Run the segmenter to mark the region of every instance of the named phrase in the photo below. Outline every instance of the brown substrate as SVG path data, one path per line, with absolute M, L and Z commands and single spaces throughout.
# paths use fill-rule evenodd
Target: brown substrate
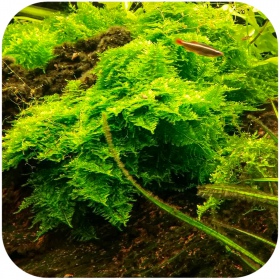
M 131 41 L 130 33 L 122 27 L 112 27 L 107 32 L 103 33 L 98 36 L 84 40 L 80 40 L 74 44 L 66 43 L 55 48 L 54 52 L 55 58 L 50 61 L 44 70 L 41 69 L 27 70 L 18 65 L 14 64 L 14 60 L 8 57 L 4 57 L 2 61 L 2 80 L 3 84 L 2 109 L 4 128 L 9 128 L 9 123 L 21 109 L 26 108 L 30 102 L 43 96 L 56 93 L 60 94 L 63 90 L 69 80 L 81 79 L 84 89 L 89 87 L 95 83 L 96 79 L 95 75 L 91 74 L 90 70 L 95 66 L 98 61 L 98 53 L 102 53 L 109 48 L 113 48 L 125 45 Z
M 5 219 L 3 237 L 7 251 L 14 262 L 24 271 L 36 276 L 47 277 L 62 277 L 66 274 L 72 274 L 76 277 L 240 277 L 252 273 L 250 267 L 233 252 L 226 250 L 225 246 L 196 229 L 184 224 L 168 214 L 159 210 L 156 206 L 147 201 L 139 196 L 134 206 L 128 226 L 121 231 L 104 222 L 97 224 L 97 235 L 100 239 L 86 242 L 71 241 L 66 231 L 61 230 L 47 234 L 34 243 L 35 229 L 29 229 L 30 223 L 28 219 L 31 214 L 27 211 L 14 215 L 9 220 Z M 233 226 L 242 228 L 254 233 L 258 233 L 264 237 L 275 242 L 275 232 L 277 228 L 269 211 L 259 212 L 255 211 L 243 216 L 250 206 L 243 203 L 228 202 L 215 218 Z M 231 232 L 219 227 L 219 231 L 229 234 L 233 240 L 252 251 L 264 261 L 268 260 L 274 250 L 237 232 Z M 184 212 L 195 214 L 195 206 L 197 199 L 194 193 L 189 193 L 188 198 L 181 195 L 171 195 L 167 202 L 177 205 Z M 14 194 L 13 199 L 20 201 L 18 192 Z M 205 217 L 204 222 L 211 223 L 211 217 Z
M 253 112 L 248 112 L 248 114 L 243 114 L 245 115 L 244 116 L 242 120 L 243 122 L 243 130 L 252 134 L 256 132 L 257 130 L 258 135 L 261 137 L 265 135 L 266 133 L 262 127 L 260 125 L 253 121 L 247 118 L 248 115 L 249 114 L 254 116 L 258 119 L 264 124 L 277 136 L 278 136 L 278 119 L 274 111 L 273 107 L 271 103 L 267 103 L 262 105 L 258 107 L 259 111 Z M 274 105 L 278 111 L 278 100 L 276 99 L 274 100 L 273 101 Z

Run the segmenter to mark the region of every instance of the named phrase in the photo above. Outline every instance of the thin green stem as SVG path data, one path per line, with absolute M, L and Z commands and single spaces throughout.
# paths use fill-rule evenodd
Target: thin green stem
M 276 143 L 278 144 L 278 139 L 270 129 L 266 126 L 258 119 L 255 117 L 251 115 L 248 115 L 247 118 L 252 120 L 259 124 L 270 136 L 275 142 Z
M 256 235 L 245 231 L 231 226 L 227 225 L 215 220 L 212 221 L 212 222 L 230 230 L 235 230 L 242 233 L 254 238 L 271 246 L 275 248 L 276 246 L 276 244 L 268 240 Z
M 161 200 L 155 196 L 150 192 L 141 187 L 129 173 L 125 166 L 121 161 L 119 156 L 114 147 L 110 130 L 107 120 L 107 117 L 105 113 L 102 113 L 103 124 L 103 128 L 106 139 L 111 153 L 119 168 L 120 168 L 124 175 L 141 194 L 160 208 L 179 219 L 215 238 L 220 241 L 229 246 L 248 257 L 260 265 L 264 265 L 264 262 L 259 259 L 253 254 L 234 242 L 229 238 L 223 235 L 199 221 L 195 219 L 180 211 L 173 206 L 169 205 Z
M 278 111 L 272 99 L 271 102 L 271 103 L 274 111 L 277 118 L 278 120 Z
M 224 197 L 238 197 L 241 199 L 250 200 L 255 201 L 259 203 L 263 203 L 278 207 L 278 196 L 277 196 L 256 190 L 251 189 L 245 186 L 228 185 L 220 184 L 207 184 L 209 185 L 204 185 L 199 187 L 198 195 L 204 195 L 206 194 L 207 196 L 214 195 L 221 195 Z
M 59 11 L 54 10 L 42 7 L 39 7 L 31 5 L 21 10 L 18 14 L 23 15 L 28 17 L 43 18 L 54 16 L 54 15 L 59 13 Z
M 269 22 L 269 21 L 267 18 L 263 26 L 259 31 L 258 33 L 250 43 L 251 44 L 253 44 L 258 38 L 262 33 L 266 27 Z

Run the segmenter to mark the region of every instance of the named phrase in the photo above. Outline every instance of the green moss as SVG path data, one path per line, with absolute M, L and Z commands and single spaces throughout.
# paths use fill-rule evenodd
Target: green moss
M 83 90 L 79 81 L 69 81 L 63 95 L 46 97 L 22 112 L 4 138 L 3 147 L 3 170 L 14 168 L 21 162 L 35 162 L 36 170 L 30 177 L 29 182 L 33 189 L 32 195 L 25 200 L 20 209 L 32 206 L 35 216 L 34 223 L 41 223 L 39 235 L 63 223 L 73 228 L 83 226 L 76 221 L 83 221 L 85 213 L 93 212 L 100 215 L 119 228 L 127 223 L 134 198 L 134 189 L 124 178 L 110 154 L 102 128 L 101 114 L 106 111 L 117 152 L 132 176 L 136 177 L 148 188 L 177 190 L 172 178 L 173 174 L 184 175 L 186 190 L 193 181 L 199 184 L 209 182 L 210 174 L 230 172 L 235 164 L 227 165 L 224 153 L 233 148 L 237 139 L 241 150 L 243 138 L 228 136 L 225 127 L 233 127 L 238 130 L 239 115 L 245 110 L 253 110 L 252 104 L 263 102 L 276 95 L 275 88 L 277 78 L 275 65 L 260 65 L 256 68 L 251 63 L 259 59 L 248 51 L 247 43 L 236 39 L 240 28 L 232 21 L 230 12 L 220 9 L 213 9 L 206 4 L 182 3 L 153 3 L 136 12 L 133 19 L 119 7 L 114 10 L 98 9 L 83 3 L 76 12 L 66 16 L 62 15 L 53 17 L 35 25 L 17 23 L 8 27 L 3 44 L 4 54 L 14 55 L 18 62 L 29 68 L 42 67 L 50 59 L 52 47 L 65 41 L 71 41 L 93 35 L 113 25 L 122 24 L 132 31 L 135 40 L 122 47 L 108 50 L 100 55 L 100 61 L 94 71 L 97 76 L 97 83 L 87 90 Z M 215 59 L 195 55 L 174 44 L 177 37 L 187 40 L 198 40 L 212 45 L 224 52 L 226 56 Z M 34 35 L 35 30 L 41 39 L 42 45 L 39 51 Z M 255 153 L 253 158 L 243 158 L 248 162 L 257 160 Z M 245 171 L 250 173 L 259 171 L 252 167 Z M 250 136 L 248 142 L 261 143 Z M 217 165 L 222 162 L 222 168 L 216 170 Z M 213 20 L 205 22 L 205 15 Z M 249 157 L 251 151 L 245 150 Z M 274 151 L 275 145 L 268 152 Z M 27 48 L 30 56 L 26 56 Z M 22 51 L 15 54 L 15 50 Z M 263 172 L 266 177 L 270 175 Z
M 101 58 L 101 62 L 95 71 L 98 75 L 98 83 L 86 91 L 80 90 L 78 81 L 70 82 L 61 98 L 55 95 L 44 99 L 43 103 L 31 107 L 21 113 L 21 117 L 14 123 L 14 127 L 6 133 L 3 145 L 3 169 L 15 167 L 20 161 L 34 159 L 39 162 L 37 171 L 29 182 L 34 188 L 33 195 L 25 201 L 22 208 L 32 204 L 37 216 L 34 221 L 42 223 L 42 233 L 53 227 L 59 222 L 70 223 L 77 201 L 83 201 L 95 212 L 102 215 L 116 226 L 127 223 L 131 206 L 133 190 L 127 184 L 112 159 L 103 135 L 101 120 L 101 112 L 106 111 L 112 124 L 112 133 L 117 142 L 118 152 L 133 174 L 141 177 L 145 185 L 150 184 L 169 182 L 172 174 L 187 173 L 190 179 L 197 178 L 202 182 L 209 176 L 215 165 L 215 155 L 227 137 L 223 130 L 229 106 L 233 115 L 235 108 L 240 110 L 241 105 L 224 101 L 222 87 L 211 86 L 205 87 L 176 78 L 176 69 L 171 65 L 175 55 L 161 44 L 134 41 L 124 47 L 107 51 Z M 49 185 L 55 197 L 44 198 Z M 71 205 L 71 211 L 61 210 L 56 205 Z M 117 65 L 121 68 L 117 71 L 112 65 Z M 55 168 L 45 168 L 53 163 Z M 159 66 L 161 70 L 160 78 L 157 70 Z M 61 190 L 61 195 L 56 191 Z M 67 195 L 63 192 L 67 190 Z
M 225 5 L 217 9 L 206 3 L 173 3 L 169 2 L 157 3 L 146 3 L 133 13 L 124 8 L 125 5 L 109 4 L 102 8 L 97 8 L 88 3 L 79 3 L 77 11 L 73 8 L 71 14 L 57 14 L 40 22 L 22 23 L 18 21 L 8 26 L 3 41 L 3 55 L 13 56 L 17 62 L 27 68 L 32 69 L 37 67 L 44 68 L 53 55 L 52 51 L 55 46 L 62 43 L 90 37 L 105 31 L 110 27 L 116 25 L 121 25 L 126 27 L 138 41 L 140 45 L 145 41 L 158 42 L 167 47 L 166 51 L 160 54 L 154 48 L 154 55 L 166 55 L 166 52 L 176 52 L 176 58 L 173 62 L 173 66 L 179 70 L 178 75 L 183 79 L 200 82 L 219 83 L 227 86 L 232 89 L 227 93 L 227 99 L 235 101 L 244 101 L 256 104 L 260 104 L 277 95 L 277 65 L 267 60 L 262 59 L 261 53 L 266 52 L 265 58 L 277 58 L 277 40 L 273 35 L 274 29 L 270 22 L 263 31 L 255 19 L 265 16 L 260 12 L 254 11 L 252 7 L 241 4 Z M 224 57 L 214 60 L 193 54 L 174 44 L 176 37 L 188 41 L 196 41 L 208 44 L 224 52 Z M 257 44 L 251 44 L 246 40 L 241 40 L 253 30 L 257 32 L 262 31 L 261 39 L 256 40 Z M 237 15 L 247 21 L 247 26 L 235 23 L 233 18 Z M 153 69 L 161 76 L 161 71 L 171 70 L 166 68 L 162 64 Z M 123 65 L 110 65 L 116 67 L 115 71 L 126 69 L 126 60 Z M 137 73 L 144 73 L 145 67 Z M 241 13 L 244 10 L 248 11 L 245 15 Z M 271 49 L 271 55 L 266 54 Z M 131 56 L 136 53 L 132 51 Z
M 240 137 L 236 136 L 231 137 L 226 146 L 223 150 L 223 154 L 220 160 L 220 163 L 216 170 L 212 175 L 212 181 L 216 183 L 239 183 L 237 182 L 261 178 L 272 178 L 277 177 L 278 156 L 277 155 L 277 145 L 272 139 L 264 138 L 258 138 L 255 136 L 251 136 L 244 134 Z
M 3 41 L 3 55 L 11 56 L 15 58 L 17 63 L 28 69 L 40 68 L 44 68 L 49 61 L 53 58 L 53 51 L 54 47 L 65 42 L 73 42 L 79 39 L 91 37 L 105 31 L 110 27 L 116 25 L 124 25 L 127 20 L 120 8 L 110 10 L 97 8 L 88 3 L 80 3 L 77 11 L 73 8 L 70 14 L 56 14 L 39 22 L 27 22 L 15 21 L 15 23 L 8 25 Z

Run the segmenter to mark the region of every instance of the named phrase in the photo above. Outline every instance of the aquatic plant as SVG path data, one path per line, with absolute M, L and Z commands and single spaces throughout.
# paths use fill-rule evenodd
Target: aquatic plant
M 120 25 L 124 25 L 127 20 L 121 9 L 115 9 L 109 10 L 105 8 L 101 9 L 93 6 L 89 3 L 78 3 L 79 8 L 77 9 L 70 4 L 70 8 L 71 13 L 56 13 L 42 21 L 32 21 L 20 20 L 16 18 L 14 23 L 7 26 L 3 40 L 3 56 L 11 56 L 16 59 L 16 62 L 28 69 L 40 68 L 44 69 L 47 63 L 54 57 L 53 52 L 54 47 L 65 42 L 71 42 L 90 37 L 105 31 L 111 26 Z
M 223 155 L 220 164 L 216 170 L 212 175 L 212 182 L 219 183 L 238 183 L 244 180 L 249 181 L 250 179 L 254 179 L 266 177 L 267 178 L 274 177 L 277 173 L 277 147 L 275 143 L 272 139 L 264 138 L 258 138 L 258 135 L 247 136 L 244 134 L 241 136 L 232 136 L 223 150 Z
M 258 264 L 263 265 L 264 263 L 251 253 L 234 242 L 230 239 L 209 227 L 197 220 L 192 218 L 188 215 L 180 211 L 174 207 L 162 201 L 151 193 L 142 188 L 134 179 L 129 172 L 125 167 L 120 158 L 113 144 L 113 140 L 107 120 L 107 116 L 104 112 L 102 116 L 103 120 L 103 128 L 106 138 L 108 144 L 112 155 L 118 166 L 125 176 L 137 190 L 149 200 L 170 214 L 183 221 L 203 231 L 209 235 L 217 239 L 227 245 L 242 253 L 253 260 Z
M 217 9 L 212 8 L 209 3 L 200 3 L 144 2 L 137 10 L 129 11 L 129 6 L 125 7 L 124 3 L 104 3 L 104 8 L 97 8 L 88 3 L 78 3 L 78 9 L 71 6 L 72 13 L 66 14 L 61 14 L 50 17 L 40 22 L 27 22 L 18 20 L 8 26 L 3 39 L 3 55 L 9 55 L 16 58 L 16 62 L 27 68 L 32 69 L 37 67 L 44 68 L 49 60 L 53 57 L 52 51 L 55 46 L 64 42 L 71 42 L 98 34 L 107 30 L 110 26 L 119 25 L 125 26 L 131 33 L 133 38 L 141 38 L 145 41 L 160 42 L 178 55 L 173 66 L 179 70 L 178 74 L 183 79 L 200 82 L 206 82 L 227 85 L 228 89 L 226 96 L 227 100 L 248 102 L 255 104 L 260 104 L 277 95 L 277 41 L 273 27 L 270 23 L 266 25 L 265 29 L 253 44 L 241 38 L 260 32 L 261 27 L 259 17 L 266 21 L 265 16 L 259 11 L 247 5 L 243 6 L 238 4 L 225 5 Z M 191 41 L 197 41 L 209 44 L 225 53 L 223 60 L 211 60 L 195 55 L 175 46 L 174 41 L 178 38 Z M 235 23 L 236 16 L 245 20 L 245 26 Z M 260 56 L 265 52 L 264 59 Z M 248 12 L 242 14 L 243 9 Z
M 278 192 L 276 183 L 278 182 L 277 172 L 278 170 L 278 161 L 277 150 L 278 139 L 271 130 L 267 127 L 258 119 L 251 115 L 247 115 L 248 118 L 258 123 L 267 133 L 264 138 L 260 138 L 256 134 L 250 135 L 244 133 L 238 136 L 234 135 L 228 142 L 221 155 L 220 162 L 215 171 L 211 176 L 212 184 L 200 186 L 198 188 L 198 194 L 209 199 L 202 205 L 198 205 L 197 215 L 200 217 L 209 209 L 218 209 L 220 204 L 225 201 L 220 199 L 231 199 L 244 200 L 259 205 L 263 205 L 275 213 L 278 203 Z M 273 106 L 276 116 L 278 115 L 277 109 Z
M 276 156 L 276 146 L 273 140 L 249 135 L 240 134 L 240 115 L 246 110 L 257 110 L 251 105 L 265 102 L 277 94 L 277 67 L 272 63 L 261 64 L 264 60 L 249 51 L 247 42 L 240 40 L 240 30 L 245 30 L 234 23 L 231 12 L 226 9 L 212 9 L 208 4 L 180 3 L 143 3 L 143 7 L 132 14 L 123 11 L 121 6 L 113 11 L 109 7 L 102 10 L 83 3 L 73 14 L 55 16 L 35 25 L 20 23 L 8 27 L 3 43 L 4 55 L 14 56 L 18 62 L 29 68 L 43 67 L 52 54 L 53 45 L 94 35 L 110 26 L 123 24 L 130 30 L 135 40 L 122 47 L 108 50 L 99 56 L 100 62 L 93 71 L 97 76 L 97 83 L 85 91 L 79 81 L 70 81 L 61 96 L 55 95 L 36 101 L 27 109 L 22 111 L 10 130 L 6 131 L 3 144 L 3 170 L 15 168 L 22 162 L 31 166 L 28 184 L 34 192 L 21 203 L 19 211 L 31 206 L 34 216 L 33 224 L 39 224 L 38 236 L 63 224 L 70 227 L 74 235 L 80 235 L 84 240 L 95 236 L 94 227 L 85 219 L 93 213 L 103 217 L 119 229 L 126 225 L 137 192 L 134 181 L 126 178 L 135 178 L 142 184 L 138 190 L 161 208 L 229 245 L 262 264 L 255 256 L 235 245 L 233 241 L 164 203 L 150 195 L 148 191 L 175 190 L 185 191 L 192 185 L 211 183 L 235 183 L 241 180 L 255 180 L 261 178 L 275 178 Z M 187 40 L 195 39 L 212 45 L 226 54 L 214 60 L 187 52 L 173 42 L 177 37 Z M 108 147 L 108 134 L 104 133 L 104 112 L 108 120 L 115 147 Z M 36 40 L 32 41 L 34 29 L 39 36 L 46 35 L 42 41 L 42 49 L 36 50 Z M 177 186 L 173 180 L 173 175 L 184 175 L 185 181 L 184 186 Z M 23 47 L 19 54 L 19 34 L 24 34 L 24 30 L 30 31 L 29 35 L 23 36 Z M 218 198 L 214 204 L 205 204 L 204 212 L 220 203 Z M 31 54 L 27 59 L 24 53 L 27 48 Z M 129 171 L 124 178 L 124 165 Z M 211 19 L 206 23 L 204 13 Z M 257 158 L 264 150 L 263 159 Z M 90 227 L 87 233 L 82 229 Z
M 33 194 L 22 204 L 21 209 L 33 205 L 36 217 L 34 222 L 41 222 L 41 234 L 61 223 L 70 224 L 72 216 L 81 214 L 76 205 L 84 201 L 92 211 L 103 216 L 118 227 L 128 221 L 134 191 L 123 179 L 120 172 L 114 167 L 105 141 L 100 118 L 101 112 L 106 111 L 112 124 L 112 131 L 114 138 L 118 139 L 117 146 L 126 166 L 130 167 L 132 174 L 141 178 L 143 184 L 152 188 L 167 188 L 173 174 L 185 174 L 186 181 L 206 182 L 216 166 L 215 159 L 218 150 L 226 143 L 227 135 L 224 131 L 226 118 L 230 119 L 248 107 L 234 102 L 224 102 L 223 97 L 224 87 L 211 85 L 203 86 L 176 78 L 176 68 L 171 65 L 176 55 L 161 44 L 134 40 L 122 48 L 112 49 L 104 53 L 99 64 L 95 70 L 99 78 L 95 86 L 85 91 L 80 88 L 80 81 L 70 81 L 62 96 L 49 96 L 41 103 L 21 112 L 21 117 L 14 123 L 14 127 L 6 133 L 3 145 L 3 168 L 8 169 L 16 166 L 22 161 L 30 162 L 36 159 L 36 172 L 32 173 L 29 182 L 34 188 Z
M 242 200 L 246 200 L 260 204 L 273 205 L 271 206 L 277 207 L 278 203 L 278 196 L 274 195 L 247 187 L 248 186 L 241 185 L 235 186 L 237 185 L 215 184 L 210 185 L 204 185 L 199 188 L 199 195 L 206 196 L 204 195 L 210 196 L 210 200 L 207 201 L 203 207 L 203 208 L 207 208 L 202 210 L 202 206 L 198 207 L 198 212 L 199 218 L 209 208 L 214 209 L 218 208 L 218 207 L 221 202 L 220 200 L 213 199 L 213 195 L 222 198 L 232 198 Z M 267 178 L 266 181 L 269 182 L 269 178 Z
M 220 163 L 215 171 L 211 176 L 212 184 L 208 184 L 198 187 L 198 195 L 209 198 L 203 205 L 197 205 L 197 212 L 199 219 L 208 209 L 215 210 L 219 209 L 220 205 L 230 199 L 245 201 L 254 206 L 243 215 L 256 210 L 269 210 L 273 216 L 277 212 L 278 202 L 278 195 L 277 184 L 278 180 L 277 175 L 278 164 L 277 149 L 278 140 L 274 133 L 258 119 L 251 115 L 248 115 L 248 118 L 258 123 L 264 130 L 267 133 L 262 139 L 255 135 L 249 135 L 244 133 L 239 136 L 231 137 L 227 147 L 224 148 L 220 159 Z M 275 248 L 275 244 L 261 237 L 218 221 L 214 217 L 211 222 L 230 230 L 235 230 L 271 246 Z M 278 113 L 272 101 L 271 103 L 277 117 Z M 278 222 L 274 221 L 275 225 Z

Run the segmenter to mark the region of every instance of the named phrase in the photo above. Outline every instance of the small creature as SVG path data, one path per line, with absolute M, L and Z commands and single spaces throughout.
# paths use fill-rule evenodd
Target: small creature
M 223 56 L 223 52 L 220 51 L 215 49 L 210 46 L 200 43 L 194 41 L 188 42 L 186 42 L 180 39 L 176 39 L 176 43 L 182 46 L 188 51 L 193 52 L 199 55 L 201 55 L 209 57 L 214 57 Z

